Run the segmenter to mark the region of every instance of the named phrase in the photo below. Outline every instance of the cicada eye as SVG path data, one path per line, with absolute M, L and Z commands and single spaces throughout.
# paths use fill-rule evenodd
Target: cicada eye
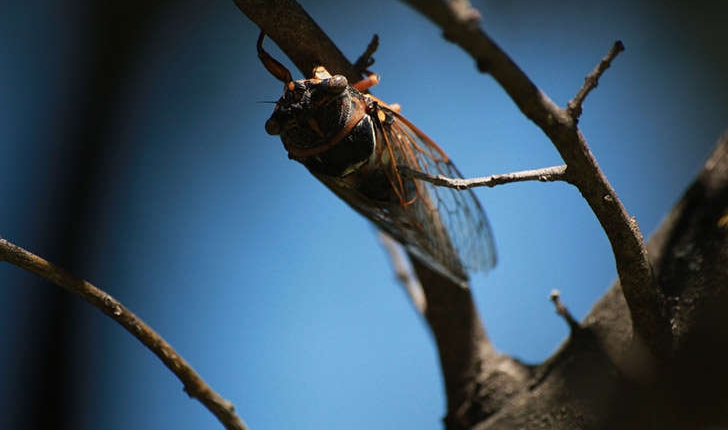
M 267 120 L 265 124 L 265 128 L 266 132 L 270 135 L 279 135 L 280 133 L 280 125 L 278 121 L 273 118 L 271 118 Z
M 325 89 L 331 93 L 335 94 L 339 94 L 343 93 L 348 86 L 348 81 L 344 76 L 340 75 L 335 75 L 321 83 L 325 83 Z

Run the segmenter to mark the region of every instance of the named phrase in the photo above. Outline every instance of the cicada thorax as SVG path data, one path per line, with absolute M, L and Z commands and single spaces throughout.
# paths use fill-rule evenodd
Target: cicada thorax
M 272 115 L 266 124 L 266 131 L 270 134 L 280 136 L 290 158 L 297 160 L 314 173 L 338 177 L 347 175 L 369 160 L 374 150 L 375 142 L 374 125 L 368 114 L 367 99 L 355 89 L 351 87 L 343 76 L 337 75 L 332 77 L 321 67 L 316 78 L 289 82 Z
M 286 85 L 284 94 L 277 103 L 276 109 L 265 125 L 269 134 L 279 134 L 290 158 L 297 160 L 316 175 L 325 175 L 337 181 L 340 186 L 356 190 L 364 197 L 379 205 L 389 204 L 405 206 L 417 197 L 415 183 L 411 180 L 402 181 L 396 174 L 396 165 L 406 163 L 399 154 L 388 153 L 385 142 L 388 125 L 393 119 L 389 113 L 379 107 L 376 99 L 365 95 L 348 85 L 338 93 L 333 87 L 332 80 L 344 78 L 339 76 L 332 77 L 322 68 L 317 75 L 325 77 L 294 81 Z

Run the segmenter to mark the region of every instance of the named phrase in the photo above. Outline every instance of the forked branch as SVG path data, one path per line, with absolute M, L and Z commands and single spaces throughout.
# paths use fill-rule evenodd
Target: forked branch
M 535 123 L 549 138 L 557 149 L 568 168 L 568 182 L 576 186 L 593 211 L 607 235 L 613 251 L 623 293 L 629 308 L 635 337 L 645 342 L 655 356 L 660 357 L 669 353 L 663 348 L 670 344 L 670 330 L 662 310 L 661 301 L 640 231 L 635 220 L 631 218 L 603 174 L 577 126 L 577 111 L 597 80 L 588 80 L 573 102 L 574 106 L 571 112 L 554 104 L 479 26 L 480 14 L 465 0 L 450 1 L 408 0 L 407 2 L 420 11 L 442 28 L 446 38 L 460 46 L 474 58 L 479 70 L 490 73 L 509 95 L 526 117 Z M 271 0 L 264 2 L 249 0 L 234 0 L 240 9 L 267 33 L 306 75 L 314 65 L 325 64 L 331 72 L 343 74 L 352 81 L 358 80 L 357 72 L 325 35 L 295 2 L 288 0 Z M 433 277 L 428 274 L 426 268 L 414 261 L 414 267 L 423 286 L 428 302 L 428 320 L 435 331 L 440 327 L 448 333 L 449 328 L 438 323 L 431 305 L 440 301 L 450 301 L 452 307 L 442 314 L 451 317 L 472 304 L 472 297 L 455 304 L 452 294 L 438 294 L 451 289 L 446 287 L 442 290 L 430 288 Z M 463 345 L 445 345 L 439 343 L 453 338 L 447 335 L 437 335 L 447 385 L 449 371 L 453 370 L 452 358 L 464 357 L 460 350 L 456 357 L 445 355 Z M 469 340 L 473 346 L 464 348 L 472 353 L 480 346 L 493 348 L 483 333 Z M 462 326 L 477 334 L 483 327 L 476 316 Z M 458 411 L 458 399 L 451 398 L 452 391 L 448 385 L 448 407 L 450 412 Z M 485 363 L 479 359 L 454 364 L 462 370 Z M 616 49 L 603 66 L 597 68 L 597 79 L 620 49 Z M 453 393 L 460 398 L 465 393 Z M 495 405 L 480 406 L 485 409 Z
M 577 125 L 576 116 L 585 97 L 596 84 L 596 79 L 589 79 L 572 103 L 574 107 L 571 112 L 554 104 L 483 30 L 472 21 L 477 15 L 465 0 L 450 2 L 423 0 L 405 0 L 442 28 L 446 38 L 460 46 L 473 57 L 481 71 L 490 73 L 509 95 L 523 113 L 549 137 L 568 167 L 571 183 L 576 186 L 591 208 L 608 237 L 612 248 L 623 292 L 631 314 L 633 330 L 637 338 L 645 343 L 656 357 L 665 357 L 670 353 L 666 349 L 671 337 L 655 279 L 649 262 L 642 235 L 635 220 L 629 215 L 598 165 Z M 595 78 L 599 77 L 614 57 L 623 47 L 618 41 L 596 71 Z

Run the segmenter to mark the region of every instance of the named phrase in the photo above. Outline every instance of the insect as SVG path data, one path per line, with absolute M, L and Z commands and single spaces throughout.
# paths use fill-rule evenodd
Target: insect
M 311 79 L 293 80 L 289 71 L 262 48 L 265 33 L 261 32 L 257 42 L 258 56 L 268 71 L 284 84 L 284 92 L 264 127 L 269 135 L 279 135 L 290 159 L 300 162 L 319 180 L 354 209 L 401 243 L 412 256 L 461 285 L 466 285 L 469 271 L 487 271 L 496 264 L 496 255 L 490 226 L 483 209 L 472 191 L 437 187 L 429 183 L 411 178 L 403 174 L 400 166 L 433 175 L 462 177 L 445 152 L 413 124 L 402 116 L 397 109 L 364 92 L 377 82 L 376 74 L 350 85 L 344 75 L 331 75 L 322 65 L 315 68 Z

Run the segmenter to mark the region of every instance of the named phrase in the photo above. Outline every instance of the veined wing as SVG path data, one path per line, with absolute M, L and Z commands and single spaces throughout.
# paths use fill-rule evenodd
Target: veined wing
M 367 166 L 368 171 L 354 181 L 315 175 L 351 206 L 401 243 L 416 257 L 436 271 L 462 283 L 467 281 L 469 271 L 487 271 L 496 264 L 496 254 L 492 233 L 485 212 L 472 191 L 438 187 L 426 182 L 410 178 L 400 173 L 397 166 L 405 166 L 410 169 L 430 174 L 458 178 L 463 177 L 441 148 L 405 118 L 387 107 L 375 104 L 375 112 L 370 113 L 375 123 L 377 147 L 374 166 Z M 387 199 L 372 199 L 371 194 L 363 190 L 367 188 L 386 188 L 389 194 Z
M 456 258 L 466 271 L 487 271 L 496 265 L 496 252 L 491 229 L 484 210 L 472 190 L 460 190 L 436 186 L 424 181 L 414 180 L 417 190 L 417 196 L 424 204 L 417 205 L 414 215 L 427 231 L 437 232 L 428 240 L 419 239 L 418 248 L 425 254 L 454 271 Z M 383 121 L 383 127 L 390 130 L 385 135 L 389 146 L 396 155 L 398 165 L 404 165 L 411 169 L 432 175 L 441 175 L 452 178 L 462 178 L 462 175 L 443 150 L 420 130 L 400 114 L 385 107 L 378 107 L 385 113 L 385 117 L 392 116 L 393 121 Z M 397 172 L 393 174 L 403 176 Z

